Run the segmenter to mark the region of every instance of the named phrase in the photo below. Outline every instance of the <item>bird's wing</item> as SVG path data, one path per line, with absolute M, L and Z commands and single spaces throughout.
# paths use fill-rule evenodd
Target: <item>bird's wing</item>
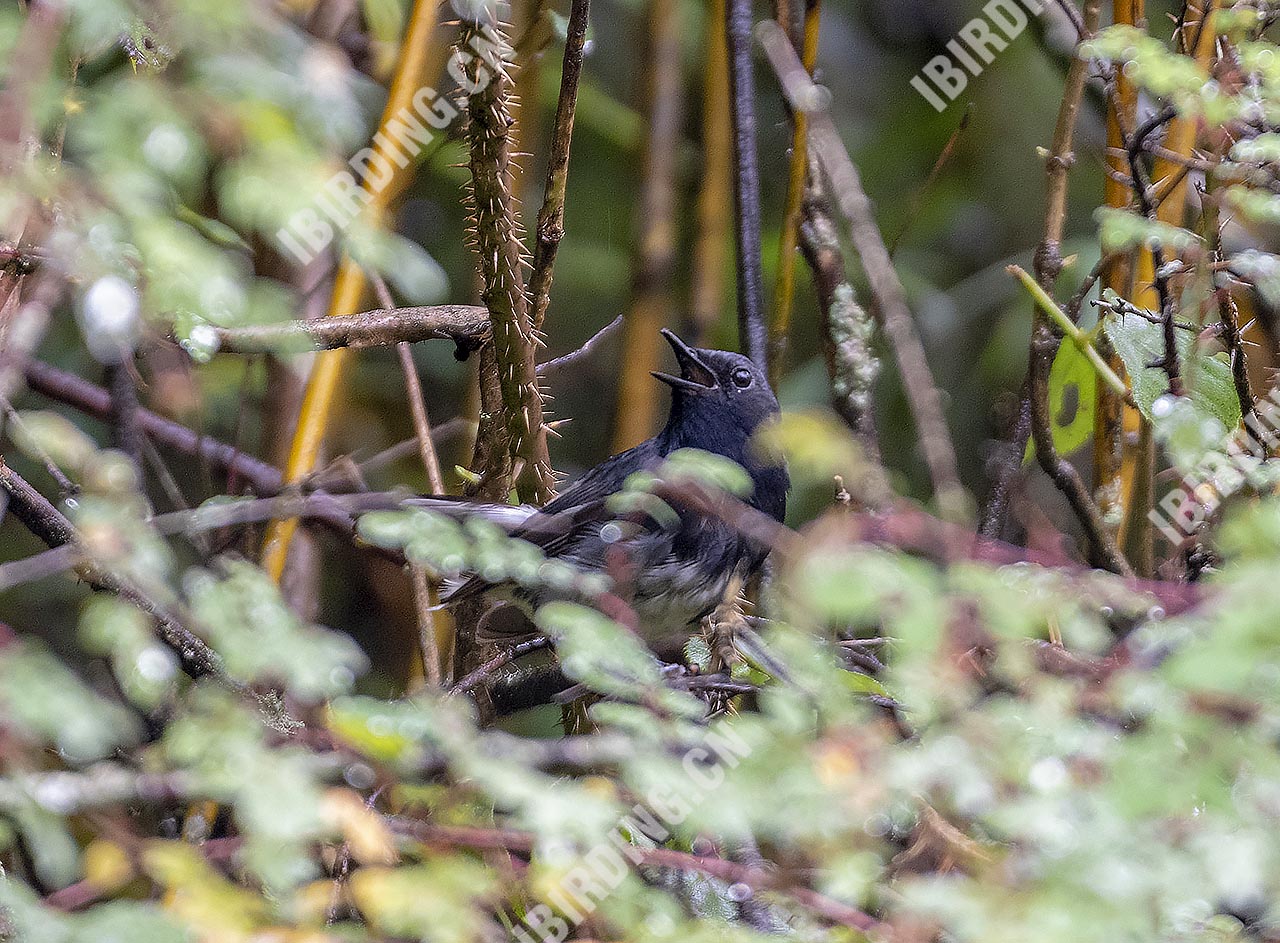
M 512 536 L 533 543 L 549 558 L 554 558 L 596 536 L 600 527 L 613 517 L 607 506 L 608 499 L 622 488 L 627 478 L 633 473 L 654 466 L 660 457 L 659 451 L 652 439 L 634 448 L 618 454 L 597 465 L 542 509 L 530 509 L 518 525 L 508 531 Z M 467 599 L 484 590 L 488 584 L 478 576 L 473 576 L 449 592 L 445 601 L 451 604 Z
M 655 440 L 651 439 L 635 447 L 613 456 L 592 468 L 541 510 L 543 514 L 554 515 L 570 508 L 605 499 L 620 490 L 629 476 L 635 472 L 655 467 L 662 457 Z

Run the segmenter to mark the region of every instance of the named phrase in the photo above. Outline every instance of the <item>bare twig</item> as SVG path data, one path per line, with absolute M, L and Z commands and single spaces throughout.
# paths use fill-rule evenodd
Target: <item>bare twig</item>
M 549 637 L 539 637 L 513 646 L 504 650 L 468 674 L 450 689 L 450 694 L 461 694 L 469 692 L 485 682 L 497 671 L 526 654 L 549 647 L 553 644 Z
M 1069 170 L 1074 162 L 1073 141 L 1089 63 L 1077 56 L 1072 59 L 1065 82 L 1051 147 L 1045 158 L 1046 206 L 1043 236 L 1034 253 L 1035 282 L 1024 281 L 1028 288 L 1038 287 L 1042 295 L 1038 308 L 1049 316 L 1056 307 L 1050 294 L 1064 265 L 1061 249 L 1066 224 Z M 1035 433 L 1034 407 L 1029 399 L 1039 391 L 1047 391 L 1047 383 L 1041 386 L 1031 374 L 1036 356 L 1033 350 L 1027 376 L 1020 391 L 1018 418 L 1005 461 L 1001 464 L 982 518 L 981 532 L 987 536 L 996 537 L 1003 525 L 1013 480 L 1019 472 L 1028 441 Z M 1082 40 L 1096 33 L 1100 17 L 1101 0 L 1087 0 L 1077 28 Z M 1096 370 L 1108 380 L 1108 386 L 1121 400 L 1128 393 L 1122 381 L 1117 387 L 1111 380 L 1115 372 L 1086 340 L 1087 354 Z M 1055 476 L 1063 464 L 1051 446 L 1048 455 L 1039 455 L 1039 443 L 1037 439 L 1037 452 L 1045 469 Z M 1045 325 L 1038 311 L 1033 320 L 1033 346 L 1053 346 L 1052 336 L 1035 339 L 1035 331 Z M 1081 296 L 1072 313 L 1060 327 L 1069 334 L 1077 318 Z M 1093 501 L 1081 484 L 1084 500 Z M 1043 299 L 1049 299 L 1049 309 L 1044 306 Z M 1080 346 L 1078 336 L 1072 339 Z
M 608 324 L 598 331 L 578 348 L 563 355 L 538 365 L 538 375 L 544 377 L 552 377 L 592 356 L 602 343 L 606 342 L 624 323 L 624 315 L 618 315 Z
M 429 688 L 437 689 L 441 686 L 442 668 L 435 610 L 438 600 L 438 587 L 429 577 L 425 568 L 419 563 L 409 561 L 409 567 L 418 625 L 419 645 L 424 679 Z M 409 342 L 400 341 L 395 346 L 403 375 L 417 442 L 430 489 L 436 495 L 444 494 L 445 489 L 438 457 L 435 448 L 420 379 Z M 376 272 L 369 272 L 380 303 L 387 309 L 393 309 L 394 303 L 386 283 Z
M 529 278 L 530 317 L 534 330 L 541 329 L 548 309 L 555 260 L 559 244 L 564 235 L 564 207 L 567 189 L 568 168 L 578 89 L 589 17 L 589 0 L 573 0 L 568 22 L 559 96 L 555 116 L 543 206 L 538 214 L 532 271 Z
M 215 328 L 219 350 L 231 353 L 252 353 L 275 352 L 297 346 L 307 349 L 370 348 L 435 339 L 453 340 L 464 351 L 475 349 L 488 340 L 490 333 L 487 308 L 470 305 L 438 305 L 374 310 L 352 315 L 237 328 Z
M 640 864 L 702 873 L 731 884 L 742 884 L 756 891 L 774 891 L 788 895 L 828 922 L 853 928 L 863 933 L 886 933 L 885 926 L 864 912 L 805 887 L 788 882 L 775 871 L 738 863 L 717 857 L 704 856 L 663 848 L 646 848 L 631 845 L 628 857 Z M 481 849 L 494 849 L 523 854 L 533 853 L 536 837 L 531 833 L 510 829 L 441 825 L 400 817 L 390 820 L 393 831 L 426 844 Z
M 179 623 L 177 619 L 162 606 L 122 579 L 93 562 L 82 565 L 81 574 L 90 584 L 119 596 L 155 618 L 159 637 L 175 651 L 186 673 L 195 678 L 222 674 L 220 659 L 206 643 Z M 80 543 L 73 524 L 46 499 L 0 459 L 0 488 L 8 494 L 8 508 L 28 529 L 51 548 Z
M 158 444 L 195 456 L 200 456 L 226 471 L 244 477 L 257 492 L 269 494 L 279 491 L 284 483 L 279 469 L 244 453 L 235 447 L 210 438 L 146 409 L 139 408 L 136 413 L 138 425 L 145 434 Z M 31 389 L 49 398 L 69 405 L 99 419 L 108 420 L 112 413 L 111 397 L 107 391 L 75 375 L 58 369 L 42 362 L 33 360 L 26 364 L 24 375 Z

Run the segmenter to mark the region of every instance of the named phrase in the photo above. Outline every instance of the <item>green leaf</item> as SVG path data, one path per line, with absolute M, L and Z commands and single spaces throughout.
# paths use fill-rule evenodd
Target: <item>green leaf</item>
M 207 570 L 189 570 L 186 581 L 193 611 L 211 645 L 222 657 L 229 676 L 248 683 L 282 683 L 302 701 L 318 701 L 349 690 L 357 675 L 367 667 L 367 658 L 346 635 L 303 624 L 281 597 L 278 587 L 259 568 L 242 561 L 225 562 L 225 576 L 219 577 Z
M 99 593 L 86 601 L 79 626 L 80 638 L 89 651 L 107 657 L 121 688 L 133 703 L 146 710 L 157 708 L 165 695 L 173 689 L 179 670 L 178 660 L 173 652 L 157 640 L 152 629 L 152 618 L 129 603 L 117 597 Z
M 102 697 L 85 685 L 39 642 L 25 640 L 0 648 L 0 725 L 28 738 L 53 745 L 71 760 L 80 762 L 104 757 L 117 747 L 137 741 L 142 732 L 137 718 L 123 706 Z
M 1096 410 L 1098 378 L 1097 373 L 1077 345 L 1064 341 L 1059 347 L 1051 368 L 1048 385 L 1050 419 L 1053 444 L 1060 455 L 1068 455 L 1091 441 Z M 1025 459 L 1029 461 L 1034 453 L 1034 443 L 1029 440 Z
M 1149 421 L 1157 418 L 1153 412 L 1154 404 L 1169 391 L 1168 377 L 1162 368 L 1147 365 L 1164 358 L 1163 327 L 1133 315 L 1124 316 L 1108 313 L 1104 320 L 1104 328 L 1114 350 L 1124 363 L 1138 408 Z M 1217 419 L 1223 426 L 1223 433 L 1235 429 L 1242 419 L 1229 364 L 1222 354 L 1208 354 L 1197 348 L 1195 332 L 1178 329 L 1175 341 L 1186 394 L 1202 415 Z
M 1100 229 L 1101 241 L 1105 252 L 1115 252 L 1142 246 L 1149 247 L 1160 246 L 1176 254 L 1203 245 L 1200 237 L 1186 229 L 1143 217 L 1131 211 L 1102 206 L 1095 213 Z

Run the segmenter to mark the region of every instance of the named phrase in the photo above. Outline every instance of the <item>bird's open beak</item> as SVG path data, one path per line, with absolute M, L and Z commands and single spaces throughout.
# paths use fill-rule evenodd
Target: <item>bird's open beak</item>
M 715 375 L 711 370 L 698 356 L 695 350 L 689 346 L 673 332 L 664 328 L 661 333 L 671 346 L 681 369 L 681 376 L 679 377 L 656 371 L 652 372 L 652 376 L 673 388 L 697 392 L 715 389 L 718 385 Z

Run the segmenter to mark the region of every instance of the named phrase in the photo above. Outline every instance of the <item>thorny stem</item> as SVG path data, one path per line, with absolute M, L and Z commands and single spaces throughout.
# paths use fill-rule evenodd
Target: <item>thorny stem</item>
M 523 261 L 515 207 L 511 190 L 511 146 L 508 104 L 512 83 L 504 60 L 510 57 L 510 46 L 500 32 L 487 24 L 464 21 L 459 41 L 464 45 L 492 44 L 495 55 L 466 57 L 467 78 L 474 85 L 484 85 L 468 97 L 471 192 L 475 243 L 480 269 L 483 301 L 488 309 L 493 329 L 493 346 L 504 413 L 504 435 L 512 462 L 520 464 L 517 484 L 525 500 L 542 505 L 554 495 L 555 483 L 548 456 L 542 399 L 536 378 L 535 338 L 529 316 L 522 269 Z

